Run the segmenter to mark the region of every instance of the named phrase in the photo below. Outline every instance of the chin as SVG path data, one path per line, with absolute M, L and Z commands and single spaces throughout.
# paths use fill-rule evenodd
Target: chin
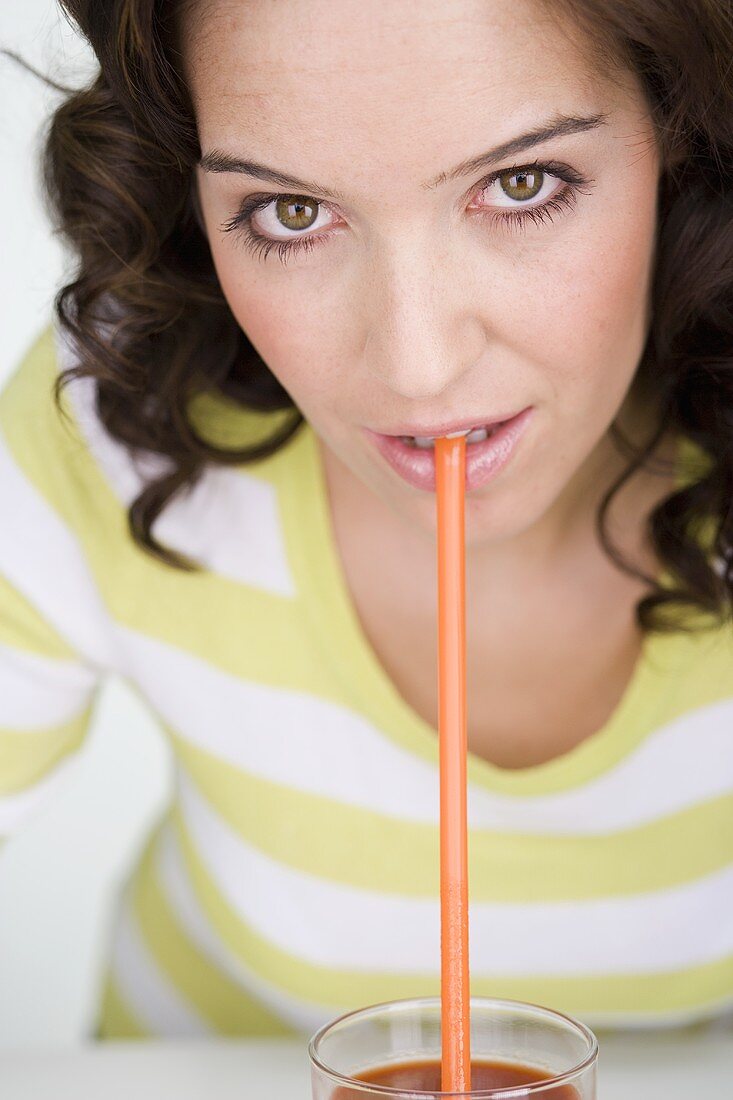
M 517 539 L 541 522 L 547 511 L 552 507 L 553 499 L 552 494 L 540 496 L 537 485 L 530 496 L 521 480 L 516 480 L 511 484 L 494 486 L 484 494 L 467 495 L 465 499 L 465 541 L 467 547 L 491 546 Z

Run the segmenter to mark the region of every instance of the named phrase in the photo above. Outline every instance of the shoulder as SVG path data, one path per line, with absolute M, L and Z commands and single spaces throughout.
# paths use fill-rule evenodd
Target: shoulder
M 64 426 L 60 411 L 55 402 L 53 389 L 59 370 L 59 352 L 54 335 L 53 325 L 49 324 L 36 335 L 0 393 L 0 423 L 5 443 L 21 461 L 27 454 L 29 440 L 36 440 L 46 448 L 74 446 L 68 429 L 68 425 Z
M 96 413 L 96 386 L 94 379 L 86 377 L 73 378 L 61 389 L 57 400 L 56 385 L 63 372 L 78 365 L 79 358 L 68 338 L 51 321 L 35 338 L 0 394 L 0 442 L 5 466 L 25 482 L 28 492 L 37 495 L 72 529 L 78 532 L 118 527 L 124 506 L 136 495 L 142 483 L 142 473 L 133 474 L 135 464 L 131 455 L 106 433 Z M 153 473 L 156 463 L 149 463 L 148 473 Z M 107 526 L 98 524 L 104 518 Z
M 676 718 L 686 714 L 700 718 L 706 713 L 717 720 L 725 713 L 725 726 L 729 729 L 733 710 L 733 622 L 729 619 L 714 622 L 707 616 L 695 616 L 689 615 L 687 628 L 656 636 L 648 645 L 649 665 L 655 678 L 648 685 L 656 703 L 650 698 L 650 703 L 668 718 Z
M 4 584 L 57 631 L 74 650 L 94 662 L 109 664 L 111 660 L 106 637 L 106 613 L 93 569 L 93 546 L 84 538 L 88 533 L 100 541 L 104 528 L 93 520 L 97 491 L 89 475 L 91 462 L 88 449 L 77 422 L 69 411 L 66 397 L 58 407 L 53 393 L 62 360 L 53 328 L 50 324 L 37 335 L 0 393 L 0 510 L 3 535 L 0 539 L 0 574 Z
M 54 387 L 60 371 L 61 355 L 54 328 L 50 323 L 33 340 L 0 394 L 0 439 L 5 503 L 9 486 L 12 482 L 20 492 L 20 483 L 24 482 L 29 492 L 34 492 L 59 512 L 70 506 L 70 489 L 87 450 L 65 396 L 58 404 L 55 398 Z
M 75 350 L 54 324 L 40 332 L 0 396 L 0 443 L 15 474 L 26 482 L 25 499 L 40 496 L 78 541 L 97 576 L 107 576 L 113 570 L 118 584 L 121 573 L 170 570 L 150 558 L 131 538 L 128 514 L 131 505 L 147 485 L 171 469 L 171 460 L 160 455 L 128 448 L 107 431 L 96 411 L 96 385 L 92 377 L 73 378 L 61 393 L 61 409 L 57 408 L 52 390 L 60 372 L 79 362 Z M 307 423 L 283 447 L 254 461 L 207 463 L 194 484 L 170 500 L 154 523 L 153 533 L 160 542 L 221 577 L 292 594 L 293 584 L 286 577 L 283 527 L 295 496 L 308 495 L 315 452 Z M 198 394 L 190 403 L 191 424 L 203 438 L 230 451 L 253 447 L 272 438 L 293 415 L 292 409 L 266 413 L 251 410 L 214 392 Z M 5 512 L 7 493 L 0 486 L 0 506 Z

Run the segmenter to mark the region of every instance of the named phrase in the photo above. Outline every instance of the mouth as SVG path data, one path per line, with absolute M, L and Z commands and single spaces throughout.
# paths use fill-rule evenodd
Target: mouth
M 484 423 L 445 424 L 442 429 L 432 425 L 432 432 L 417 429 L 417 425 L 401 425 L 402 431 L 391 433 L 376 432 L 369 429 L 362 429 L 379 453 L 399 476 L 414 487 L 435 492 L 435 440 L 442 437 L 453 438 L 464 436 L 466 440 L 466 492 L 477 489 L 499 473 L 510 460 L 535 411 L 533 406 L 528 406 L 520 412 L 501 419 L 494 419 Z M 417 430 L 410 432 L 409 427 Z
M 496 434 L 506 420 L 462 430 L 440 433 L 432 436 L 426 435 L 399 435 L 395 437 L 407 445 L 418 449 L 427 450 L 434 449 L 436 439 L 441 437 L 452 438 L 465 437 L 467 445 L 479 443 Z

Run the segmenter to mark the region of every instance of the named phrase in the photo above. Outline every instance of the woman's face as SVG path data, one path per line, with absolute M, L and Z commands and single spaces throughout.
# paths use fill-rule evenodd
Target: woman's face
M 185 68 L 195 105 L 203 158 L 196 170 L 201 211 L 220 285 L 239 324 L 312 425 L 329 453 L 349 474 L 414 525 L 434 531 L 435 496 L 397 473 L 371 433 L 431 435 L 430 428 L 477 426 L 530 409 L 509 461 L 487 480 L 469 474 L 466 508 L 467 537 L 472 544 L 504 540 L 527 530 L 589 483 L 608 454 L 608 429 L 627 396 L 647 335 L 659 165 L 651 121 L 634 77 L 612 84 L 539 4 L 522 0 L 369 0 L 307 0 L 215 0 L 190 7 L 182 28 Z M 555 136 L 470 166 L 480 155 L 563 118 L 591 120 Z M 237 162 L 253 162 L 303 182 L 262 178 L 235 169 Z M 243 210 L 249 199 L 264 200 L 254 212 Z M 247 229 L 264 239 L 247 247 Z

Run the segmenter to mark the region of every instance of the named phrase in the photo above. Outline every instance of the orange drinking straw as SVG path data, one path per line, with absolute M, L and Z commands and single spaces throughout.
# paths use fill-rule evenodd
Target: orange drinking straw
M 465 487 L 465 437 L 435 439 L 437 507 L 440 789 L 441 989 L 442 1069 L 441 1089 L 447 1092 L 469 1092 L 471 1087 L 470 1056 L 470 992 L 469 987 L 466 770 L 467 739 L 466 706 L 464 493 Z

